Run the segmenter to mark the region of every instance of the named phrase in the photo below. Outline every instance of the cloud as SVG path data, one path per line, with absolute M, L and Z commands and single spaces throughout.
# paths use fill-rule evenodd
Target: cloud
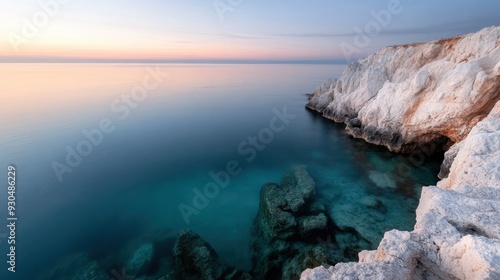
M 261 39 L 264 37 L 256 35 L 241 34 L 221 33 L 198 32 L 194 31 L 171 30 L 167 30 L 170 32 L 182 34 L 191 34 L 204 36 L 215 37 L 213 36 L 222 37 L 232 38 L 243 39 Z
M 379 34 L 379 36 L 393 36 L 408 35 L 427 34 L 431 35 L 436 34 L 463 34 L 479 30 L 485 27 L 500 25 L 500 19 L 479 19 L 466 21 L 446 23 L 439 25 L 427 26 L 412 28 L 390 29 L 382 30 Z M 351 32 L 323 32 L 301 33 L 276 33 L 270 35 L 280 37 L 295 37 L 318 38 L 339 38 L 352 37 L 357 35 L 357 33 L 353 31 Z

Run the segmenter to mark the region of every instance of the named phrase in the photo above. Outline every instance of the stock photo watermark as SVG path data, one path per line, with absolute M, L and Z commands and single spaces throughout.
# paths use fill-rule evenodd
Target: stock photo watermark
M 246 0 L 216 0 L 212 2 L 213 7 L 219 18 L 221 22 L 225 20 L 225 14 L 229 12 L 232 12 Z
M 238 160 L 233 159 L 226 162 L 225 169 L 215 172 L 213 171 L 209 172 L 210 181 L 201 189 L 196 187 L 192 189 L 194 195 L 190 205 L 183 203 L 178 204 L 178 208 L 186 224 L 190 224 L 190 217 L 193 215 L 199 215 L 201 210 L 205 209 L 209 204 L 211 200 L 216 198 L 220 193 L 221 189 L 226 188 L 230 183 L 232 177 L 235 177 L 242 173 L 243 168 Z M 260 129 L 256 135 L 249 136 L 246 140 L 242 141 L 237 147 L 238 154 L 244 157 L 245 162 L 250 163 L 256 159 L 258 152 L 262 151 L 274 140 L 276 135 L 284 130 L 296 116 L 287 112 L 287 107 L 283 107 L 281 111 L 276 108 L 272 109 L 273 115 L 269 121 L 268 126 Z
M 64 161 L 52 161 L 51 166 L 59 182 L 63 182 L 63 174 L 70 173 L 82 163 L 84 158 L 89 156 L 95 148 L 99 147 L 103 142 L 106 135 L 112 133 L 116 127 L 115 123 L 111 117 L 100 120 L 96 128 L 82 130 L 83 139 L 73 145 L 69 145 L 65 146 L 66 154 Z M 129 93 L 123 93 L 120 97 L 113 100 L 110 106 L 110 110 L 118 120 L 122 121 L 128 118 L 132 110 L 136 109 L 148 96 L 150 92 L 158 88 L 164 80 L 170 74 L 162 71 L 158 65 L 154 68 L 150 67 L 146 69 L 147 74 L 143 78 L 141 84 L 132 88 Z
M 362 27 L 358 26 L 354 27 L 353 30 L 355 35 L 352 39 L 352 42 L 342 42 L 339 46 L 347 61 L 351 61 L 354 55 L 362 53 L 362 50 L 366 48 L 371 44 L 373 39 L 381 34 L 383 30 L 387 28 L 391 24 L 394 15 L 399 15 L 404 11 L 404 7 L 400 0 L 390 0 L 387 5 L 386 8 L 378 11 L 372 10 L 370 13 L 372 19 L 366 23 Z M 412 2 L 414 0 L 407 0 L 408 2 Z
M 8 246 L 7 251 L 7 262 L 8 266 L 7 270 L 14 273 L 16 270 L 16 250 L 17 220 L 16 196 L 17 186 L 17 180 L 16 167 L 10 164 L 7 169 L 7 180 L 8 184 L 7 191 L 7 204 L 8 216 L 6 220 L 6 227 L 8 230 L 8 234 L 4 234 L 7 239 Z
M 72 0 L 40 0 L 38 3 L 39 9 L 35 12 L 34 12 L 30 18 L 26 17 L 22 17 L 21 20 L 22 24 L 18 33 L 14 32 L 8 32 L 8 38 L 10 43 L 13 49 L 19 53 L 21 45 L 29 43 L 29 41 L 35 38 L 41 31 L 44 28 L 49 24 L 50 20 L 56 17 L 60 13 L 62 6 L 70 2 Z

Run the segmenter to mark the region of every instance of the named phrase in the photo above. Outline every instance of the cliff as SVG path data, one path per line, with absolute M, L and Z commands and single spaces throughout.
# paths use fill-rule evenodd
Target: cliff
M 308 107 L 323 113 L 325 117 L 347 124 L 347 130 L 353 135 L 372 143 L 384 145 L 394 151 L 410 151 L 423 144 L 447 137 L 454 145 L 447 151 L 440 176 L 444 178 L 435 186 L 424 187 L 418 208 L 416 225 L 412 232 L 392 231 L 386 233 L 377 250 L 360 252 L 358 263 L 340 263 L 329 268 L 319 267 L 304 271 L 300 279 L 500 279 L 500 57 L 500 27 L 484 29 L 477 33 L 451 39 L 426 43 L 385 48 L 373 55 L 349 66 L 340 79 L 330 81 L 320 87 L 311 97 Z
M 340 78 L 328 81 L 317 89 L 311 96 L 307 107 L 322 113 L 325 117 L 338 122 L 346 123 L 348 132 L 355 137 L 362 138 L 371 143 L 386 146 L 392 151 L 401 152 L 410 151 L 421 145 L 446 137 L 454 143 L 462 141 L 476 124 L 486 116 L 500 97 L 500 27 L 491 27 L 474 34 L 426 43 L 387 47 L 372 55 L 348 66 Z

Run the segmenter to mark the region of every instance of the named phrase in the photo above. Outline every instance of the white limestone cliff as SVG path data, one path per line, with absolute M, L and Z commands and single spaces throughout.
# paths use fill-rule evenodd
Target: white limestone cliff
M 445 164 L 450 168 L 442 175 L 447 177 L 434 186 L 424 187 L 417 211 L 417 220 L 413 232 L 405 232 L 393 230 L 386 233 L 377 250 L 360 252 L 358 263 L 340 263 L 329 268 L 319 267 L 303 271 L 302 280 L 331 279 L 500 279 L 500 46 L 500 27 L 485 29 L 477 33 L 452 39 L 422 44 L 387 48 L 346 70 L 343 77 L 319 88 L 308 105 L 335 120 L 342 121 L 342 115 L 348 112 L 348 125 L 357 117 L 362 124 L 349 128 L 371 142 L 387 145 L 392 150 L 404 150 L 414 144 L 428 142 L 439 135 L 445 136 L 456 142 L 445 155 Z M 373 126 L 375 131 L 396 131 L 397 141 L 373 141 L 363 130 Z M 394 61 L 387 63 L 388 53 L 392 53 Z M 352 67 L 365 69 L 362 74 Z M 397 64 L 405 69 L 393 68 Z M 408 53 L 402 57 L 398 52 Z M 425 62 L 417 62 L 419 57 Z
M 338 122 L 346 122 L 348 133 L 372 143 L 386 146 L 393 151 L 409 151 L 422 144 L 436 140 L 444 136 L 455 142 L 463 140 L 475 124 L 486 116 L 500 96 L 500 27 L 490 27 L 473 34 L 426 43 L 387 47 L 370 56 L 349 65 L 339 79 L 330 80 L 318 88 L 311 97 L 307 107 L 322 113 L 326 117 Z

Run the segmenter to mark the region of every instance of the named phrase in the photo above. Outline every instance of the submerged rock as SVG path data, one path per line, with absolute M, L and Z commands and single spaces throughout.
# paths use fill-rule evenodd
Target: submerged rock
M 130 240 L 117 250 L 105 255 L 82 253 L 75 254 L 67 257 L 61 261 L 51 270 L 43 275 L 40 279 L 51 280 L 107 280 L 111 279 L 118 280 L 171 280 L 176 279 L 173 274 L 172 257 L 172 250 L 175 240 L 171 229 L 167 228 L 161 228 Z
M 221 262 L 217 254 L 210 244 L 204 240 L 198 235 L 188 230 L 185 230 L 180 233 L 172 251 L 174 259 L 175 279 L 194 280 L 216 280 L 220 279 L 229 280 L 250 280 L 251 278 L 249 274 L 228 266 Z
M 260 197 L 259 214 L 261 218 L 258 222 L 261 228 L 269 229 L 263 232 L 267 240 L 280 239 L 285 240 L 295 235 L 295 229 L 297 224 L 294 215 L 290 212 L 283 210 L 286 208 L 290 209 L 287 201 L 285 197 L 285 191 L 275 184 L 269 183 L 264 185 L 261 191 Z
M 52 280 L 109 280 L 108 276 L 95 260 L 93 260 L 85 253 L 77 253 L 62 260 L 46 277 L 42 277 L 43 279 Z
M 334 246 L 325 246 L 320 242 L 329 238 L 332 245 L 335 241 L 330 238 L 335 235 L 329 228 L 329 220 L 325 211 L 325 207 L 318 202 L 314 201 L 316 192 L 314 182 L 307 172 L 304 167 L 294 167 L 285 173 L 279 185 L 270 183 L 264 185 L 261 190 L 259 211 L 252 226 L 251 256 L 254 266 L 253 273 L 254 279 L 298 279 L 303 269 L 327 263 L 334 263 L 347 259 L 340 253 L 335 251 Z
M 301 248 L 297 254 L 292 259 L 287 261 L 284 266 L 281 275 L 281 279 L 298 279 L 298 277 L 305 268 L 312 267 L 316 266 L 319 263 L 323 263 L 325 264 L 329 262 L 329 259 L 326 252 L 323 247 L 317 246 L 306 246 L 305 248 Z M 279 279 L 277 278 L 270 278 L 273 279 Z
M 304 207 L 314 200 L 316 194 L 315 189 L 315 184 L 313 180 L 309 175 L 305 169 L 300 167 L 292 167 L 283 177 L 280 186 L 284 193 L 284 197 L 287 203 L 283 210 L 289 211 L 293 213 L 298 213 L 302 211 Z
M 117 274 L 130 276 L 141 280 L 155 280 L 169 276 L 173 270 L 172 265 L 173 261 L 171 252 L 175 242 L 176 234 L 169 228 L 159 228 L 130 240 L 121 247 L 119 251 L 103 259 L 103 266 L 107 267 L 112 273 L 113 277 L 118 278 Z M 123 275 L 119 277 L 126 278 Z
M 130 258 L 127 262 L 125 268 L 126 273 L 132 275 L 138 275 L 145 272 L 149 270 L 152 265 L 153 257 L 153 244 L 147 243 L 139 247 Z
M 384 189 L 396 189 L 397 187 L 396 182 L 386 174 L 376 171 L 369 171 L 369 179 L 378 187 Z
M 323 213 L 321 213 L 316 216 L 305 216 L 297 218 L 298 224 L 298 231 L 300 238 L 304 240 L 309 241 L 315 242 L 318 236 L 325 236 L 327 233 L 327 216 Z

